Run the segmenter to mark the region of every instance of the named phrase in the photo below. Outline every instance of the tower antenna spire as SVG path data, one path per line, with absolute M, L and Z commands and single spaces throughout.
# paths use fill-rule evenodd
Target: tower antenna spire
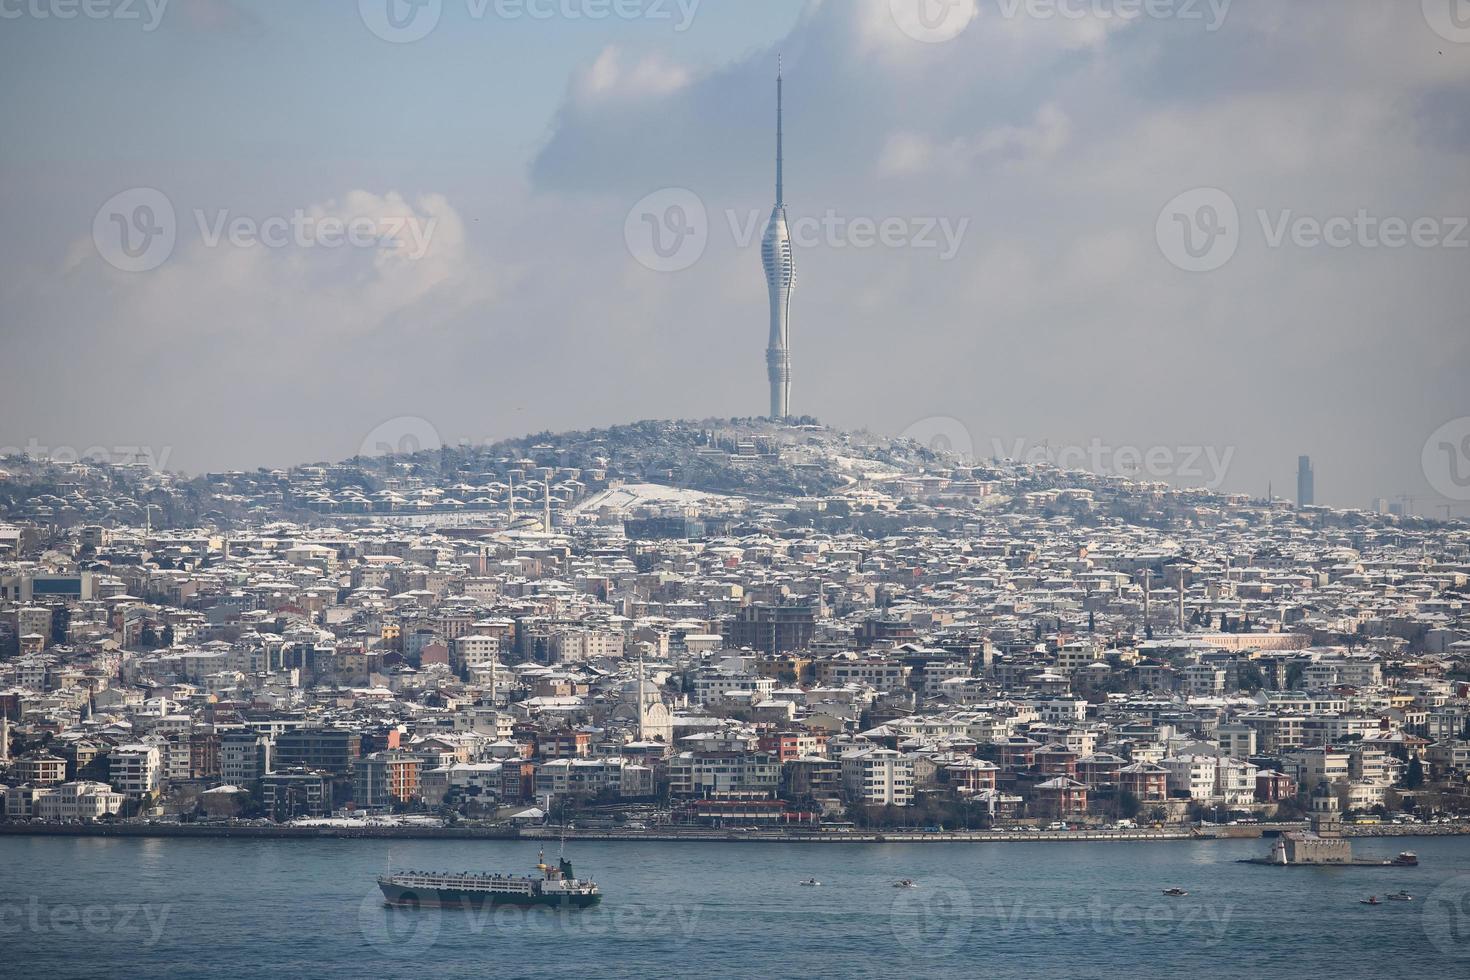
M 783 162 L 783 56 L 778 53 L 777 103 L 776 192 L 776 207 L 784 206 Z

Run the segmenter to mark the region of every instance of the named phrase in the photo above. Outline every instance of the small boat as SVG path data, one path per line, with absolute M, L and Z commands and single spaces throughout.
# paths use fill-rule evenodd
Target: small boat
M 1182 888 L 1174 887 L 1162 889 L 1162 893 L 1167 896 L 1176 897 L 1188 896 L 1188 892 Z
M 1395 866 L 1412 867 L 1418 865 L 1419 861 L 1416 853 L 1412 851 L 1403 851 L 1390 862 Z
M 811 887 L 818 887 L 822 884 L 820 881 L 814 878 L 809 878 L 798 883 L 802 886 Z
M 1412 901 L 1412 895 L 1405 890 L 1401 890 L 1400 892 L 1387 895 L 1386 898 L 1391 901 Z
M 911 879 L 905 878 L 894 883 L 893 887 L 906 889 L 917 887 L 917 883 Z
M 1360 904 L 1376 906 L 1381 904 L 1381 902 L 1377 896 L 1370 896 L 1369 898 L 1360 900 Z

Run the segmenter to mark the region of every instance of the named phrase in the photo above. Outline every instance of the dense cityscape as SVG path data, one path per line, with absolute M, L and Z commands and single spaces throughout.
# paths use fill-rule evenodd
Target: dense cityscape
M 0 0 L 0 65 L 13 97 L 0 104 L 0 310 L 0 973 L 50 978 L 406 976 L 848 978 L 1452 977 L 1470 960 L 1470 408 L 1467 404 L 1469 0 L 839 0 L 359 0 L 354 4 L 269 4 L 254 0 Z
M 8 457 L 0 468 L 0 705 L 5 719 L 3 812 L 10 823 L 482 828 L 488 833 L 547 826 L 631 834 L 763 827 L 790 835 L 976 830 L 1148 832 L 1301 820 L 1323 796 L 1358 833 L 1448 822 L 1470 812 L 1470 528 L 1420 518 L 1330 509 L 1003 460 L 976 463 L 911 441 L 750 419 L 633 426 L 292 468 L 176 477 L 141 466 Z

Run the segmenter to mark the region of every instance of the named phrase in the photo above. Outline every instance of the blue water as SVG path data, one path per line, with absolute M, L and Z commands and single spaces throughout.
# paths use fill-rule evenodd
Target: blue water
M 1180 974 L 1218 978 L 1275 976 L 1414 977 L 1470 975 L 1470 837 L 1354 842 L 1358 855 L 1387 857 L 1412 846 L 1423 863 L 1411 869 L 1279 869 L 1234 863 L 1266 851 L 1264 842 L 852 845 L 573 843 L 568 853 L 580 875 L 596 877 L 606 896 L 600 908 L 579 912 L 393 910 L 382 907 L 373 877 L 387 868 L 530 870 L 535 844 L 467 841 L 237 841 L 0 837 L 0 976 L 367 977 L 477 976 L 640 977 L 685 974 L 698 977 L 833 976 L 1135 977 Z M 1358 899 L 1403 888 L 1415 901 L 1365 908 Z M 1160 889 L 1176 885 L 1190 891 L 1186 898 L 1164 898 Z M 893 889 L 900 876 L 917 880 L 916 890 Z M 797 885 L 809 875 L 824 882 L 819 889 Z

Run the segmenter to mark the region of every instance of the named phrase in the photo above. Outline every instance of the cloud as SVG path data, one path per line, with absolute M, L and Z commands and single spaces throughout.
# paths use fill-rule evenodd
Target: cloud
M 648 55 L 628 64 L 624 53 L 616 46 L 607 46 L 592 64 L 577 74 L 572 86 L 574 97 L 582 106 L 593 106 L 615 100 L 664 97 L 676 92 L 689 82 L 691 72 L 654 55 Z
M 900 131 L 891 134 L 879 160 L 878 171 L 881 175 L 912 175 L 940 171 L 958 175 L 969 172 L 978 164 L 1003 161 L 1011 172 L 1031 164 L 1049 161 L 1065 148 L 1070 138 L 1072 127 L 1070 117 L 1055 104 L 1047 103 L 1038 108 L 1032 123 L 1028 125 L 999 125 L 974 137 L 962 136 L 953 138 L 941 145 L 926 135 Z
M 177 461 L 227 465 L 351 454 L 374 425 L 396 413 L 431 418 L 448 441 L 641 417 L 746 414 L 764 405 L 767 302 L 758 246 L 729 230 L 763 222 L 773 199 L 775 70 L 779 52 L 786 66 L 786 191 L 791 220 L 969 221 L 952 260 L 929 248 L 802 247 L 792 313 L 793 407 L 840 425 L 894 432 L 935 414 L 966 420 L 975 442 L 1183 444 L 1236 448 L 1228 486 L 1256 491 L 1289 482 L 1299 452 L 1317 458 L 1322 499 L 1349 504 L 1418 487 L 1422 440 L 1445 420 L 1466 413 L 1462 380 L 1470 368 L 1463 312 L 1470 304 L 1463 251 L 1268 248 L 1256 215 L 1470 215 L 1462 162 L 1469 143 L 1470 46 L 1448 44 L 1417 17 L 1375 0 L 1233 3 L 1218 30 L 1181 18 L 1036 17 L 1009 0 L 953 5 L 965 21 L 948 40 L 915 40 L 889 0 L 808 2 L 782 37 L 717 56 L 708 38 L 629 30 L 587 49 L 575 70 L 534 79 L 562 94 L 518 181 L 499 169 L 384 149 L 380 159 L 270 169 L 249 213 L 364 213 L 439 219 L 429 254 L 414 262 L 391 250 L 211 249 L 190 232 L 155 273 L 125 275 L 102 263 L 88 240 L 64 252 L 118 177 L 87 187 L 85 217 L 43 215 L 33 226 L 68 228 L 66 240 L 25 252 L 0 280 L 15 357 L 0 363 L 0 383 L 74 429 L 59 441 L 91 441 L 100 402 L 130 443 L 177 424 Z M 1162 207 L 1183 190 L 1218 187 L 1239 205 L 1241 242 L 1230 263 L 1209 274 L 1186 273 L 1166 260 L 1154 236 Z M 709 246 L 690 268 L 669 274 L 640 266 L 623 241 L 633 203 L 668 186 L 694 191 L 709 216 Z M 382 91 L 431 96 L 466 84 L 437 37 L 374 65 Z M 137 378 L 195 385 L 188 419 L 134 395 Z M 440 196 L 342 190 L 430 185 Z M 29 183 L 15 180 L 3 194 L 22 212 Z M 210 434 L 222 424 L 250 430 L 226 442 Z M 181 221 L 193 228 L 189 200 L 176 191 Z M 402 136 L 385 115 L 383 146 Z M 291 405 L 290 425 L 268 405 Z
M 356 188 L 330 200 L 279 209 L 276 214 L 247 213 L 226 208 L 176 208 L 178 246 L 156 270 L 129 273 L 109 267 L 88 239 L 72 245 L 64 264 L 72 288 L 102 288 L 108 297 L 115 326 L 149 345 L 204 344 L 227 338 L 237 344 L 232 363 L 251 364 L 257 357 L 281 367 L 310 364 L 307 353 L 363 341 L 388 328 L 408 333 L 421 332 L 471 306 L 492 301 L 498 283 L 468 252 L 464 219 L 443 194 L 426 193 L 411 201 L 395 190 L 380 194 Z M 301 356 L 282 361 L 280 343 L 287 344 Z
M 815 251 L 797 256 L 802 278 L 792 311 L 797 398 L 822 415 L 894 430 L 937 410 L 998 427 L 997 435 L 1083 439 L 1107 426 L 1136 441 L 1154 430 L 1188 442 L 1238 446 L 1233 477 L 1253 489 L 1304 451 L 1338 457 L 1335 482 L 1349 504 L 1373 487 L 1414 478 L 1361 451 L 1363 437 L 1412 446 L 1454 407 L 1442 392 L 1432 407 L 1357 398 L 1334 377 L 1369 382 L 1364 368 L 1394 346 L 1380 319 L 1388 294 L 1412 325 L 1396 344 L 1432 361 L 1436 350 L 1464 352 L 1464 342 L 1444 329 L 1467 290 L 1447 280 L 1456 256 L 1269 249 L 1258 230 L 1258 211 L 1353 215 L 1359 208 L 1409 215 L 1470 213 L 1470 197 L 1459 177 L 1467 128 L 1450 107 L 1470 96 L 1470 59 L 1433 36 L 1421 21 L 1367 2 L 1292 5 L 1232 4 L 1217 27 L 1177 18 L 1030 18 L 1025 4 L 978 3 L 952 40 L 915 41 L 888 1 L 809 4 L 787 38 L 725 65 L 689 65 L 678 85 L 621 100 L 612 114 L 589 112 L 569 97 L 530 173 L 544 193 L 573 194 L 616 213 L 658 186 L 692 186 L 713 210 L 758 206 L 769 195 L 772 75 L 778 47 L 786 60 L 788 206 L 793 214 L 972 218 L 965 246 L 951 264 L 914 251 Z M 1225 270 L 1194 278 L 1165 262 L 1154 237 L 1159 210 L 1177 193 L 1195 186 L 1222 187 L 1237 200 L 1245 223 L 1241 251 Z M 760 335 L 759 283 L 746 256 L 713 245 L 704 260 L 750 293 L 739 317 L 709 313 L 722 329 Z M 679 318 L 709 308 L 699 276 L 660 286 L 650 317 Z M 1330 405 L 1342 425 L 1282 424 L 1306 404 Z M 1148 378 L 1148 394 L 1110 391 L 1104 378 Z M 1234 399 L 1226 380 L 1267 385 L 1253 399 Z M 977 391 L 972 363 L 1008 365 Z M 1304 372 L 1279 359 L 1283 348 L 1313 364 Z M 895 400 L 874 406 L 864 386 L 879 386 Z M 902 336 L 903 366 L 889 356 L 897 327 Z M 1148 409 L 1167 400 L 1167 420 Z

